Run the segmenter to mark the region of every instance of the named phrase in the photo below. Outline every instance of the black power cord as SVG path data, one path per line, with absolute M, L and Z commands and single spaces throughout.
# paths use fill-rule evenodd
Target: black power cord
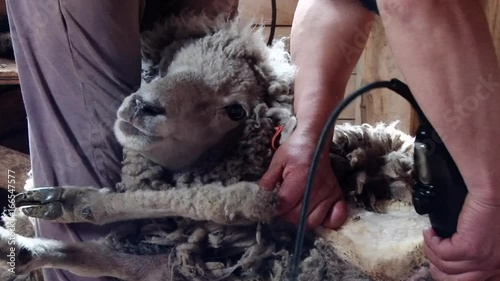
M 323 148 L 330 134 L 332 127 L 342 111 L 353 101 L 358 97 L 373 89 L 382 88 L 388 88 L 395 92 L 407 100 L 415 109 L 420 118 L 421 121 L 425 121 L 426 119 L 413 97 L 407 85 L 396 79 L 389 81 L 380 81 L 369 84 L 357 90 L 345 98 L 334 110 L 331 114 L 322 132 L 312 160 L 312 164 L 309 173 L 303 199 L 299 225 L 297 234 L 292 267 L 292 276 L 291 280 L 296 280 L 298 275 L 300 259 L 303 243 L 306 225 L 306 221 L 308 214 L 307 210 L 309 205 L 310 197 L 315 177 L 315 174 Z
M 276 0 L 271 0 L 271 2 L 272 8 L 271 6 L 272 16 L 270 30 L 270 32 L 267 44 L 269 46 L 271 46 L 275 35 L 276 26 L 277 16 L 277 7 Z

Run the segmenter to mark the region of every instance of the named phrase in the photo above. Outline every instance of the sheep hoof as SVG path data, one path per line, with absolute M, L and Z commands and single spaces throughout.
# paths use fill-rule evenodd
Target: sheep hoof
M 93 222 L 95 219 L 95 214 L 93 207 L 98 199 L 95 195 L 99 195 L 100 191 L 94 188 L 76 187 L 49 187 L 45 188 L 37 188 L 18 194 L 15 199 L 15 205 L 20 208 L 25 215 L 31 217 L 65 223 L 78 222 Z
M 38 206 L 34 206 L 24 207 L 21 209 L 23 213 L 27 216 L 41 219 L 50 220 L 55 220 L 59 218 L 63 215 L 63 208 L 61 203 L 59 202 L 52 202 L 54 203 L 50 203 Z
M 36 205 L 43 205 L 52 203 L 60 201 L 62 198 L 62 192 L 63 194 L 62 188 L 38 188 L 34 189 L 18 194 L 15 198 L 15 203 L 16 207 L 20 207 Z
M 40 188 L 31 190 L 18 194 L 15 198 L 15 205 L 21 209 L 24 214 L 31 217 L 40 218 L 49 220 L 53 220 L 59 218 L 63 213 L 63 207 L 60 201 L 62 200 L 62 193 L 63 193 L 61 188 Z

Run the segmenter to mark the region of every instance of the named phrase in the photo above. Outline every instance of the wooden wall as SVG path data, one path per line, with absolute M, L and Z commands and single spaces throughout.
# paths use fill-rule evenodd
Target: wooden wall
M 358 124 L 363 123 L 391 122 L 396 120 L 400 121 L 400 128 L 406 132 L 413 132 L 418 122 L 410 106 L 406 101 L 395 94 L 388 92 L 384 94 L 374 91 L 370 94 L 366 95 L 359 99 L 347 110 L 341 116 L 343 122 L 349 122 Z M 379 19 L 377 19 L 370 34 L 366 47 L 346 89 L 346 93 L 350 93 L 354 90 L 368 83 L 378 80 L 385 80 L 393 78 L 404 80 L 393 59 L 391 51 L 386 41 L 383 28 Z M 254 19 L 255 23 L 265 24 L 269 25 L 271 21 L 271 0 L 240 0 L 240 13 L 244 19 Z M 483 0 L 484 9 L 488 18 L 490 31 L 492 33 L 500 64 L 500 0 Z M 283 36 L 288 37 L 294 13 L 298 0 L 278 0 L 277 37 Z

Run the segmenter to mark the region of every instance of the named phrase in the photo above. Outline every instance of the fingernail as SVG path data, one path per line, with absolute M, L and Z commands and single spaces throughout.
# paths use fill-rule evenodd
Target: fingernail
M 431 231 L 431 227 L 429 226 L 425 226 L 422 231 L 424 233 L 429 233 L 427 232 Z
M 430 242 L 432 243 L 439 244 L 441 242 L 442 238 L 437 235 L 430 226 L 428 229 L 427 227 L 427 231 L 431 231 L 427 233 L 429 234 L 427 235 L 430 235 Z

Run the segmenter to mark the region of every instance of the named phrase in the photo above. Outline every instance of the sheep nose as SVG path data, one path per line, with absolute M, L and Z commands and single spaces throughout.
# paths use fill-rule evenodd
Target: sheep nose
M 141 97 L 137 97 L 134 101 L 134 116 L 140 116 L 142 115 L 153 116 L 165 114 L 165 111 L 163 107 L 155 105 L 149 103 L 144 101 Z

